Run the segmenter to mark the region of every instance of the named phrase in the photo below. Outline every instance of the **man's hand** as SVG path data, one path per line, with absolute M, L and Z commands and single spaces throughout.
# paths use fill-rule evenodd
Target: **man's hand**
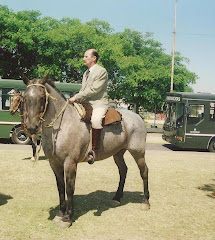
M 71 103 L 73 103 L 77 101 L 75 97 L 74 96 L 70 98 L 69 101 Z

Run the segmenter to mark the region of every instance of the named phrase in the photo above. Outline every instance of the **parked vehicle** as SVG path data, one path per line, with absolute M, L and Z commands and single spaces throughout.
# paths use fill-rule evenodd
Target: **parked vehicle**
M 181 148 L 202 149 L 207 149 L 212 152 L 215 152 L 215 94 L 205 93 L 174 92 L 176 93 L 168 93 L 166 97 L 166 101 L 164 106 L 166 114 L 165 122 L 163 128 L 163 134 L 162 136 L 164 140 Z
M 11 138 L 12 142 L 18 144 L 29 144 L 30 140 L 28 136 L 21 127 L 21 118 L 18 113 L 14 116 L 11 115 L 9 111 L 12 96 L 13 96 L 14 91 L 18 92 L 19 91 L 25 92 L 26 86 L 21 80 L 0 79 L 0 138 Z M 69 98 L 81 89 L 81 84 L 68 83 L 64 83 L 56 82 L 55 84 L 58 89 L 63 93 L 66 98 Z

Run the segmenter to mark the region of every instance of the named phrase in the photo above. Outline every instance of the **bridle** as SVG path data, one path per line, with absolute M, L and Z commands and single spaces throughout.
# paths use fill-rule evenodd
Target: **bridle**
M 39 119 L 40 122 L 44 122 L 45 121 L 44 118 L 43 118 L 46 111 L 47 110 L 48 100 L 49 97 L 53 99 L 53 100 L 57 100 L 57 99 L 51 96 L 48 92 L 45 86 L 41 84 L 31 84 L 26 87 L 28 88 L 32 86 L 39 86 L 43 88 L 44 88 L 45 92 L 45 106 L 43 112 L 40 114 Z
M 41 126 L 43 122 L 45 122 L 44 116 L 47 110 L 48 102 L 48 100 L 49 98 L 55 101 L 57 101 L 57 99 L 50 95 L 47 90 L 45 86 L 44 85 L 35 83 L 36 84 L 33 84 L 27 85 L 27 89 L 28 88 L 32 86 L 38 86 L 43 88 L 45 92 L 45 103 L 44 108 L 42 113 L 40 113 L 39 120 L 39 125 Z M 52 122 L 47 125 L 46 127 L 53 127 L 54 122 L 58 119 L 65 110 L 69 103 L 69 100 L 67 100 L 67 101 L 63 108 L 62 109 Z M 41 138 L 39 150 L 38 149 L 37 156 L 35 162 L 37 162 L 39 157 L 39 153 L 41 148 L 42 142 L 42 138 Z M 25 122 L 23 122 L 23 126 L 27 134 L 31 135 L 28 131 L 27 127 L 27 123 Z M 27 109 L 25 113 L 24 114 L 24 115 L 28 115 Z M 42 130 L 41 128 L 41 132 L 42 134 Z
M 57 101 L 57 99 L 49 94 L 45 86 L 44 85 L 35 83 L 36 84 L 31 84 L 26 87 L 28 88 L 32 86 L 37 86 L 42 87 L 45 91 L 45 104 L 44 109 L 42 113 L 41 112 L 39 118 L 39 122 L 40 126 L 43 122 L 45 122 L 44 116 L 47 110 L 48 102 L 48 100 L 49 98 L 53 100 L 53 101 Z M 68 99 L 66 103 L 60 112 L 51 123 L 50 123 L 45 127 L 52 127 L 54 123 L 60 116 L 65 110 L 69 103 Z M 25 114 L 28 115 L 28 114 L 27 110 Z M 25 123 L 24 123 L 25 125 L 27 124 Z
M 23 96 L 22 95 L 16 96 L 14 94 L 13 98 L 12 98 L 13 100 L 14 96 L 17 98 L 18 96 L 19 99 L 17 107 L 14 109 L 15 108 L 11 109 L 14 111 L 14 115 L 18 110 L 19 109 L 21 109 L 21 103 L 23 103 Z M 21 113 L 20 116 L 22 116 Z M 13 104 L 12 103 L 12 105 L 13 105 Z

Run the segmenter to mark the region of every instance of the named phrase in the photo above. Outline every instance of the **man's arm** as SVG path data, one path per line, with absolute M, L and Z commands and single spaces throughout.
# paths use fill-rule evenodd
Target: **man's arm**
M 73 103 L 77 101 L 75 97 L 76 96 L 74 96 L 70 98 L 69 101 L 69 102 Z
M 97 75 L 93 81 L 89 83 L 87 87 L 82 91 L 81 91 L 73 97 L 77 100 L 84 100 L 93 96 L 100 92 L 105 86 L 105 89 L 107 84 L 108 78 L 107 72 L 104 68 L 99 75 Z

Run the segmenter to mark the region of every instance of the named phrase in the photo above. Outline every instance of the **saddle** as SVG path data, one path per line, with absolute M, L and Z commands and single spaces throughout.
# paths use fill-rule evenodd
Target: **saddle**
M 84 101 L 79 103 L 74 103 L 74 105 L 76 109 L 80 116 L 81 120 L 87 123 L 91 123 L 91 118 L 93 109 L 90 103 Z M 113 108 L 109 108 L 106 113 L 105 117 L 103 118 L 102 125 L 104 126 L 112 124 L 115 124 L 121 121 L 122 120 L 122 116 L 121 115 L 117 110 Z

